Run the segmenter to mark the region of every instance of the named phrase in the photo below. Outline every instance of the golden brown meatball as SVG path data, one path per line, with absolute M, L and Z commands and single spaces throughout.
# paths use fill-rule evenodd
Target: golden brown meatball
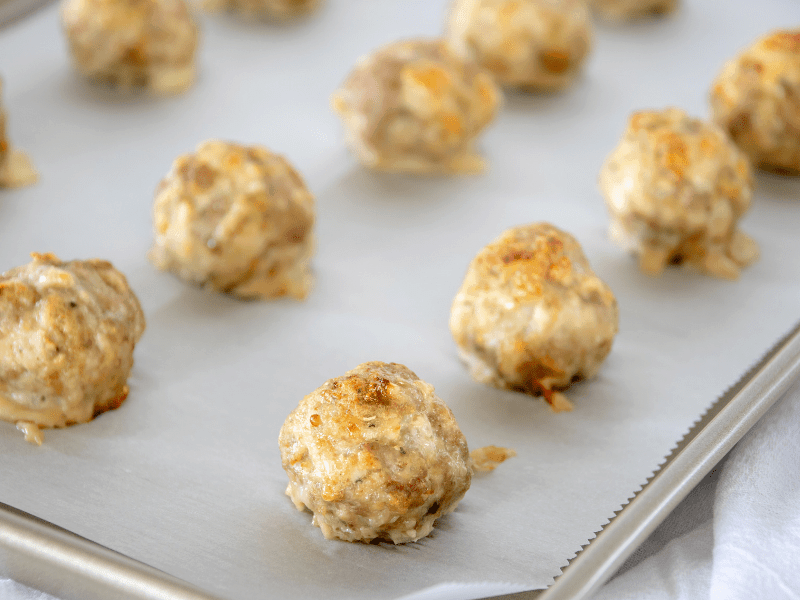
M 440 40 L 412 40 L 391 44 L 361 59 L 341 88 L 333 96 L 332 103 L 346 127 L 348 143 L 362 163 L 375 169 L 392 171 L 457 173 L 481 171 L 485 162 L 473 150 L 473 142 L 478 133 L 494 118 L 500 99 L 500 93 L 488 74 L 471 61 L 461 60 Z
M 509 229 L 480 252 L 472 262 L 451 309 L 450 328 L 462 358 L 477 381 L 534 395 L 543 395 L 555 410 L 570 410 L 572 405 L 558 390 L 566 389 L 574 381 L 594 376 L 609 352 L 618 329 L 618 310 L 616 300 L 610 288 L 594 274 L 579 244 L 571 235 L 545 222 Z
M 198 33 L 196 24 L 184 0 L 63 0 L 61 13 L 63 26 L 75 66 L 84 76 L 123 88 L 144 86 L 158 93 L 171 94 L 183 92 L 193 83 L 195 76 L 195 55 Z
M 404 366 L 396 363 L 369 362 L 327 382 L 303 399 L 286 420 L 281 430 L 279 440 L 283 466 L 290 479 L 286 492 L 300 511 L 307 507 L 314 515 L 312 523 L 320 528 L 325 538 L 367 542 L 374 539 L 390 540 L 396 544 L 419 540 L 430 533 L 436 519 L 454 510 L 470 486 L 472 471 L 467 443 L 448 407 L 434 392 L 434 388 Z
M 461 56 L 473 58 L 492 73 L 500 84 L 532 90 L 555 90 L 563 88 L 576 79 L 591 47 L 592 29 L 591 19 L 585 0 L 454 0 L 448 26 L 448 40 Z
M 748 160 L 718 126 L 688 117 L 682 110 L 672 108 L 657 112 L 646 111 L 634 113 L 619 145 L 607 159 L 600 172 L 600 186 L 611 216 L 610 236 L 621 246 L 638 256 L 641 269 L 650 274 L 659 274 L 666 265 L 686 263 L 708 274 L 731 279 L 738 277 L 740 269 L 758 259 L 758 248 L 755 242 L 737 228 L 737 222 L 749 207 L 752 195 L 752 177 Z
M 12 147 L 7 137 L 6 130 L 7 115 L 2 100 L 2 80 L 0 80 L 0 187 L 7 188 L 20 187 L 30 185 L 36 182 L 37 175 L 29 159 L 26 154 Z
M 262 18 L 290 19 L 310 13 L 320 5 L 321 0 L 205 0 L 204 7 L 209 10 L 231 10 L 247 16 Z
M 157 189 L 154 205 L 154 244 L 148 256 L 156 267 L 172 272 L 188 282 L 202 285 L 243 298 L 272 298 L 288 295 L 298 299 L 304 299 L 313 285 L 309 262 L 314 249 L 314 200 L 300 176 L 285 159 L 259 146 L 247 147 L 211 139 L 200 145 L 194 154 L 182 155 L 176 159 L 170 172 Z
M 714 120 L 728 132 L 740 148 L 746 152 L 754 163 L 764 169 L 781 173 L 800 174 L 800 29 L 776 31 L 760 39 L 734 59 L 726 63 L 713 85 L 711 93 L 711 106 Z
M 649 17 L 665 15 L 674 11 L 678 4 L 678 0 L 589 0 L 589 4 L 596 14 L 607 21 L 627 21 Z
M 126 383 L 133 361 L 133 349 L 145 329 L 145 320 L 138 301 L 123 275 L 108 262 L 100 260 L 61 262 L 53 254 L 33 254 L 33 262 L 0 274 L 0 419 L 16 423 L 26 434 L 26 440 L 41 444 L 42 438 L 38 428 L 62 427 L 88 421 L 98 414 L 119 407 L 129 392 Z

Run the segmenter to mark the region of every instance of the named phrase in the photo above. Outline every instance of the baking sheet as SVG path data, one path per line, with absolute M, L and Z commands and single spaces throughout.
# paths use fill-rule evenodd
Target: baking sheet
M 0 500 L 223 596 L 246 599 L 265 597 L 395 598 L 451 581 L 463 583 L 464 597 L 544 587 L 642 483 L 705 408 L 796 321 L 800 286 L 800 244 L 793 232 L 800 213 L 798 180 L 759 175 L 755 204 L 742 226 L 761 243 L 762 259 L 733 284 L 674 269 L 659 279 L 647 278 L 606 237 L 607 218 L 595 177 L 633 109 L 676 105 L 705 116 L 707 88 L 725 59 L 771 27 L 797 23 L 800 11 L 792 0 L 761 2 L 687 2 L 672 19 L 632 26 L 599 28 L 584 79 L 560 96 L 508 96 L 504 111 L 481 143 L 492 166 L 484 176 L 459 178 L 379 175 L 361 169 L 343 147 L 341 130 L 327 100 L 359 55 L 397 38 L 438 33 L 447 3 L 416 0 L 332 0 L 312 19 L 281 27 L 223 17 L 203 18 L 200 81 L 186 96 L 170 99 L 123 96 L 84 84 L 70 71 L 54 7 L 0 33 L 0 58 L 12 142 L 30 153 L 42 176 L 39 185 L 0 196 L 0 270 L 26 262 L 28 251 L 52 251 L 65 259 L 96 256 L 110 259 L 127 275 L 146 312 L 149 327 L 138 346 L 128 402 L 87 425 L 47 433 L 42 449 L 25 444 L 11 424 L 0 428 Z M 475 482 L 456 512 L 441 520 L 433 535 L 411 546 L 359 545 L 327 541 L 282 493 L 286 482 L 277 448 L 277 430 L 301 396 L 366 359 L 403 362 L 432 384 L 453 410 L 472 448 L 491 443 L 515 448 L 520 455 Z M 579 238 L 595 269 L 615 291 L 620 305 L 620 335 L 598 378 L 572 388 L 573 413 L 555 415 L 540 401 L 474 384 L 458 361 L 446 324 L 450 304 L 472 256 L 508 226 L 539 220 L 549 220 Z M 210 137 L 262 144 L 287 155 L 306 178 L 318 201 L 316 286 L 306 302 L 245 303 L 190 287 L 150 267 L 144 257 L 150 242 L 152 191 L 174 157 Z

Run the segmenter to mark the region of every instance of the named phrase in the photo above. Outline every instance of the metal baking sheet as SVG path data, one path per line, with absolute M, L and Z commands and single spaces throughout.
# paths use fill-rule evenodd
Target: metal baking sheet
M 595 176 L 633 109 L 678 105 L 698 115 L 706 114 L 706 90 L 724 60 L 753 38 L 799 14 L 793 1 L 727 2 L 724 12 L 707 2 L 687 2 L 675 18 L 627 27 L 598 27 L 595 51 L 579 84 L 564 94 L 547 96 L 508 95 L 504 111 L 482 142 L 491 170 L 475 178 L 417 178 L 372 174 L 358 167 L 342 145 L 341 127 L 328 109 L 328 98 L 360 54 L 397 38 L 438 33 L 446 8 L 445 2 L 331 2 L 317 16 L 288 26 L 247 23 L 228 17 L 204 18 L 200 81 L 186 96 L 170 99 L 120 95 L 84 84 L 69 68 L 53 7 L 0 32 L 0 50 L 12 141 L 30 153 L 43 177 L 36 187 L 4 193 L 0 205 L 0 270 L 26 262 L 28 251 L 52 251 L 65 258 L 103 256 L 125 272 L 144 305 L 149 327 L 137 349 L 129 399 L 122 408 L 83 426 L 48 433 L 44 448 L 28 446 L 10 424 L 0 430 L 0 501 L 171 575 L 213 595 L 241 599 L 265 596 L 399 597 L 456 581 L 464 598 L 546 587 L 570 559 L 641 485 L 706 408 L 796 322 L 800 249 L 792 225 L 800 214 L 797 180 L 760 175 L 754 207 L 742 225 L 762 246 L 762 259 L 733 284 L 677 270 L 651 280 L 607 240 L 605 212 Z M 520 455 L 489 476 L 478 478 L 462 504 L 424 542 L 402 547 L 329 543 L 285 497 L 276 440 L 280 423 L 305 393 L 366 359 L 402 361 L 432 383 L 453 410 L 472 447 L 496 443 L 516 448 Z M 621 331 L 599 378 L 573 388 L 574 412 L 555 416 L 540 401 L 474 384 L 459 363 L 446 326 L 450 302 L 474 253 L 508 226 L 545 219 L 577 235 L 597 271 L 614 289 L 621 306 Z M 316 286 L 307 302 L 244 303 L 186 286 L 147 264 L 152 191 L 174 157 L 210 136 L 266 145 L 294 161 L 318 199 Z

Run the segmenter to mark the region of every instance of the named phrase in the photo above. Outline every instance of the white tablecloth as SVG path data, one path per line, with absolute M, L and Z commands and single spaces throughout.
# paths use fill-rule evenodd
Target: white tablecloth
M 797 600 L 800 596 L 800 381 L 787 393 L 743 439 L 711 474 L 705 478 L 634 554 L 615 576 L 592 600 L 756 600 Z M 12 581 L 0 579 L 0 597 L 4 600 L 53 600 L 52 596 L 32 590 Z

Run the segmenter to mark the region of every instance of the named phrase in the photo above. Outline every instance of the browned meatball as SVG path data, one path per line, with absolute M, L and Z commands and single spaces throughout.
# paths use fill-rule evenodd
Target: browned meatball
M 448 25 L 448 40 L 462 56 L 472 58 L 491 72 L 502 85 L 531 90 L 558 90 L 572 83 L 579 74 L 591 47 L 592 21 L 585 0 L 454 0 Z
M 510 229 L 482 250 L 472 262 L 451 309 L 450 328 L 460 353 L 475 380 L 498 387 L 544 396 L 555 410 L 570 410 L 572 405 L 558 390 L 566 389 L 573 381 L 594 376 L 609 352 L 618 329 L 618 312 L 616 300 L 610 288 L 594 274 L 577 241 L 570 235 L 545 222 Z
M 394 363 L 369 362 L 327 382 L 303 399 L 286 420 L 281 430 L 279 440 L 283 466 L 289 477 L 287 492 L 299 510 L 307 508 L 314 514 L 313 524 L 320 527 L 325 538 L 367 542 L 374 539 L 390 540 L 397 544 L 417 540 L 429 534 L 437 518 L 454 510 L 470 486 L 472 471 L 467 443 L 451 412 L 429 384 L 421 380 L 405 366 Z
M 752 177 L 748 160 L 718 126 L 689 117 L 683 110 L 673 108 L 662 111 L 644 111 L 633 114 L 622 140 L 603 165 L 600 175 L 600 186 L 611 216 L 610 235 L 619 245 L 638 256 L 641 269 L 650 274 L 659 274 L 668 264 L 686 264 L 708 274 L 731 279 L 738 277 L 740 269 L 756 260 L 758 252 L 757 244 L 737 228 L 738 221 L 749 207 L 752 195 Z
M 298 299 L 306 298 L 312 283 L 310 260 L 314 247 L 314 200 L 300 176 L 285 159 L 259 146 L 247 147 L 215 140 L 200 144 L 195 153 L 178 157 L 157 190 L 154 205 L 154 244 L 148 256 L 159 269 L 171 271 L 184 280 L 243 298 L 272 298 L 288 295 Z
M 185 0 L 63 0 L 61 11 L 63 26 L 75 66 L 85 76 L 123 88 L 144 86 L 158 93 L 173 94 L 183 92 L 193 83 L 195 76 L 195 54 L 198 35 L 197 26 Z
M 0 418 L 14 423 L 26 433 L 26 439 L 40 444 L 43 438 L 37 427 L 52 428 L 87 422 L 98 414 L 117 407 L 125 400 L 128 390 L 126 383 L 133 361 L 133 349 L 145 329 L 145 320 L 138 301 L 123 275 L 108 262 L 100 260 L 62 262 L 52 254 L 33 254 L 33 262 L 0 274 Z
M 783 173 L 800 174 L 800 28 L 773 32 L 758 40 L 734 59 L 727 62 L 712 86 L 711 105 L 714 120 L 730 133 L 734 140 L 756 165 L 767 170 Z
M 479 132 L 493 119 L 500 101 L 500 94 L 489 74 L 472 62 L 458 57 L 441 40 L 411 40 L 391 44 L 361 59 L 341 88 L 333 95 L 332 103 L 346 127 L 348 144 L 364 165 L 380 170 L 414 172 L 439 172 L 446 173 L 475 172 L 484 169 L 484 160 L 474 151 L 473 142 Z

